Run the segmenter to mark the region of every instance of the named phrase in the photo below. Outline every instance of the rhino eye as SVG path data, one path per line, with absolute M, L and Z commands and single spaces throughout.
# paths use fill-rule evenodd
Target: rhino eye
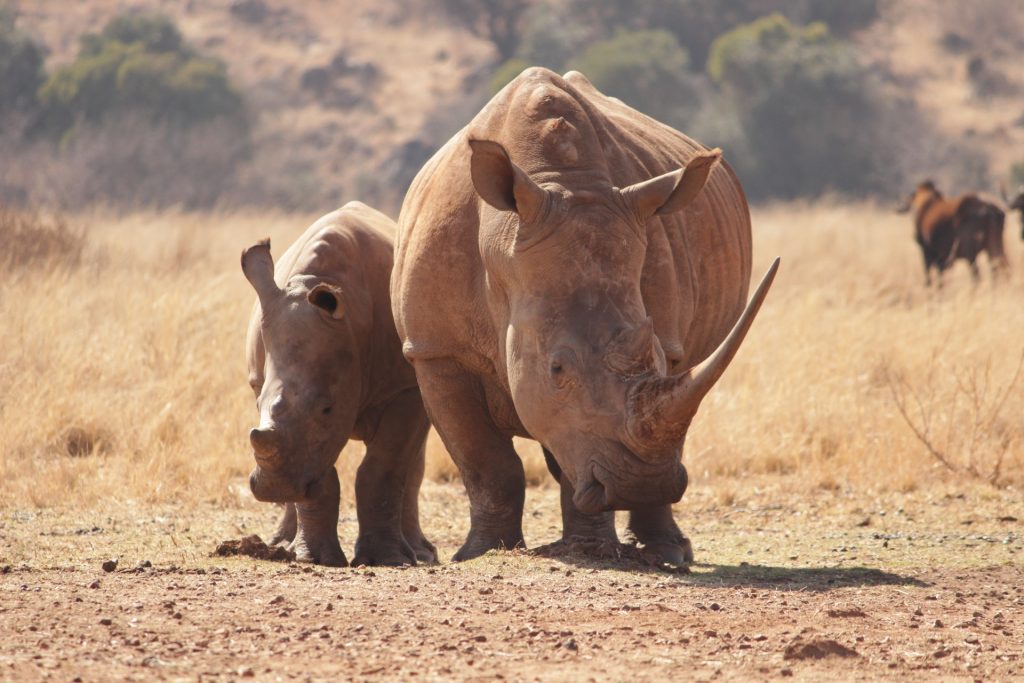
M 562 348 L 556 351 L 551 357 L 549 361 L 549 374 L 554 384 L 559 388 L 564 388 L 572 382 L 573 371 L 575 367 L 575 356 L 571 350 Z
M 328 406 L 324 408 L 321 411 L 324 416 L 328 415 L 332 412 L 333 406 Z

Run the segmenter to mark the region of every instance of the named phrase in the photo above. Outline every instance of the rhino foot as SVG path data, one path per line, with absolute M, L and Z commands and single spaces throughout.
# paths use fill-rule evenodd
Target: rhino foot
M 413 565 L 417 564 L 417 557 L 412 547 L 400 535 L 397 539 L 392 536 L 383 537 L 361 536 L 356 540 L 355 555 L 352 562 L 352 566 L 392 566 Z
M 681 568 L 686 567 L 694 561 L 692 546 L 689 539 L 684 536 L 678 543 L 674 541 L 647 543 L 641 549 L 641 553 L 645 560 L 656 566 L 668 566 L 674 568 Z
M 304 562 L 334 567 L 343 567 L 348 566 L 347 560 L 340 546 L 336 533 L 335 535 L 321 539 L 309 539 L 301 535 L 295 539 L 290 548 L 296 555 L 296 561 Z
M 424 564 L 436 564 L 440 561 L 435 546 L 421 535 L 418 539 L 408 542 L 413 550 L 417 562 Z
M 491 550 L 504 550 L 520 548 L 525 548 L 525 544 L 521 534 L 500 536 L 496 535 L 477 533 L 471 531 L 466 541 L 453 557 L 452 561 L 458 562 L 470 560 L 480 556 Z

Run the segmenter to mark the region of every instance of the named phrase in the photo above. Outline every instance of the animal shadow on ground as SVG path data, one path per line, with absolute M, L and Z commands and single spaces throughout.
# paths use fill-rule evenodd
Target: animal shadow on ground
M 610 542 L 606 540 L 579 538 L 565 540 L 532 549 L 529 554 L 556 560 L 584 569 L 617 570 L 656 574 L 675 578 L 681 582 L 708 587 L 734 587 L 767 588 L 781 590 L 827 592 L 838 588 L 849 587 L 895 585 L 922 587 L 930 585 L 918 579 L 870 567 L 786 567 L 743 563 L 736 565 L 697 563 L 682 567 L 660 565 L 652 561 L 642 548 L 635 545 Z

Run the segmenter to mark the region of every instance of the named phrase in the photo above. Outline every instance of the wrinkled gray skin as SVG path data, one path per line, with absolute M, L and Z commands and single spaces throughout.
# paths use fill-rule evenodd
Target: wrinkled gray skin
M 285 512 L 271 543 L 290 545 L 300 560 L 341 567 L 347 563 L 337 536 L 339 484 L 334 464 L 349 438 L 365 441 L 367 453 L 359 468 L 355 487 L 359 530 L 353 563 L 397 565 L 436 561 L 436 552 L 419 527 L 417 499 L 423 473 L 425 440 L 429 425 L 411 366 L 404 360 L 391 314 L 388 284 L 393 260 L 394 222 L 370 207 L 354 201 L 318 220 L 283 254 L 275 269 L 267 240 L 243 251 L 242 270 L 259 295 L 250 320 L 247 342 L 249 380 L 257 399 L 260 422 L 249 434 L 256 465 L 250 477 L 250 489 L 259 501 L 285 503 Z
M 750 215 L 740 185 L 720 154 L 598 92 L 581 74 L 528 69 L 503 90 L 423 167 L 406 197 L 400 218 L 391 296 L 405 355 L 413 363 L 429 415 L 459 468 L 470 499 L 471 531 L 454 560 L 470 559 L 494 548 L 522 546 L 523 468 L 511 442 L 516 435 L 539 440 L 562 490 L 563 537 L 579 535 L 616 539 L 612 510 L 630 510 L 630 534 L 668 564 L 692 561 L 691 546 L 672 519 L 671 504 L 679 500 L 688 482 L 680 457 L 685 434 L 700 401 L 730 361 L 766 294 L 776 263 L 745 312 L 751 265 Z

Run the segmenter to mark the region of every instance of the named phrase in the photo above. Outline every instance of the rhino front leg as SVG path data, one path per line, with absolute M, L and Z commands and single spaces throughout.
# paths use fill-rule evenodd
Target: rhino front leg
M 310 562 L 327 566 L 347 566 L 347 561 L 339 543 L 337 532 L 340 496 L 340 486 L 336 470 L 332 467 L 320 481 L 313 499 L 295 504 L 297 520 L 297 531 L 291 547 L 299 561 Z
M 522 517 L 525 494 L 525 476 L 522 463 L 513 446 L 511 435 L 498 428 L 490 413 L 484 390 L 478 379 L 469 374 L 456 362 L 445 359 L 417 360 L 414 365 L 425 405 L 433 423 L 459 470 L 470 501 L 470 531 L 464 544 L 453 557 L 454 562 L 473 559 L 492 549 L 510 549 L 523 546 Z
M 272 546 L 278 545 L 287 546 L 294 541 L 297 530 L 297 513 L 294 503 L 284 503 L 282 515 L 277 527 L 268 544 Z
M 560 499 L 563 527 L 562 539 L 567 540 L 574 537 L 596 538 L 616 543 L 618 539 L 615 528 L 614 512 L 610 511 L 593 515 L 585 514 L 578 510 L 573 502 L 574 489 L 568 479 L 563 474 L 553 455 L 548 449 L 543 448 L 544 456 L 549 470 L 559 483 L 561 488 Z
M 413 389 L 400 394 L 382 413 L 372 438 L 367 441 L 367 452 L 357 472 L 356 485 L 356 499 L 359 524 L 359 536 L 356 543 L 354 565 L 415 565 L 418 558 L 412 540 L 422 548 L 432 548 L 423 536 L 416 518 L 413 539 L 404 535 L 406 500 L 410 487 L 414 502 L 423 476 L 423 449 L 429 425 L 418 391 Z M 426 561 L 436 560 L 436 555 L 431 555 Z M 418 509 L 414 507 L 412 512 L 418 515 Z
M 664 505 L 630 511 L 628 530 L 635 540 L 644 547 L 644 552 L 653 560 L 659 563 L 679 567 L 692 563 L 694 558 L 690 541 L 680 530 L 673 517 L 671 505 Z

